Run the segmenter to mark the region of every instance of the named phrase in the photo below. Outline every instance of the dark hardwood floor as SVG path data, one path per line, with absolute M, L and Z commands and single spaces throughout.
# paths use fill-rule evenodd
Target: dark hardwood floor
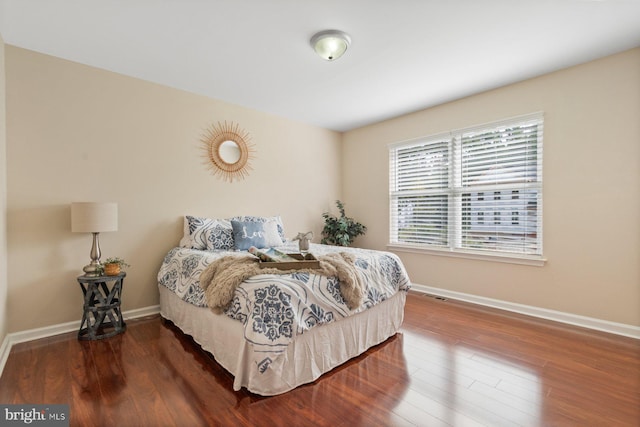
M 232 391 L 232 377 L 176 327 L 157 316 L 129 321 L 126 333 L 103 341 L 79 342 L 74 333 L 14 345 L 0 380 L 0 403 L 70 404 L 71 426 L 519 426 L 640 426 L 640 341 L 592 331 L 450 300 L 443 301 L 413 292 L 408 295 L 405 320 L 401 333 L 320 378 L 314 383 L 272 398 Z

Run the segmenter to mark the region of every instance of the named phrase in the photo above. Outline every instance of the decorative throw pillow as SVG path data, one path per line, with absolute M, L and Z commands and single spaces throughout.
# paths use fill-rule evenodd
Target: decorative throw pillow
M 232 224 L 235 248 L 239 250 L 247 250 L 252 246 L 259 248 L 264 248 L 266 243 L 263 234 L 263 223 L 252 221 L 240 221 L 232 220 L 231 223 Z
M 204 232 L 206 243 L 206 250 L 233 250 L 234 246 L 233 229 L 222 224 L 218 223 L 213 228 L 207 228 Z
M 283 243 L 286 239 L 284 232 L 284 228 L 282 220 L 280 216 L 267 217 L 253 216 L 237 216 L 229 219 L 232 220 L 241 221 L 256 222 L 260 222 L 275 221 L 277 226 L 278 233 Z
M 231 225 L 228 220 L 223 220 L 190 216 L 185 216 L 184 229 L 184 235 L 180 242 L 181 247 L 203 250 L 207 249 L 207 237 L 205 233 L 208 229 L 213 229 L 217 226 L 224 227 L 231 229 Z
M 266 247 L 275 247 L 280 246 L 284 243 L 280 235 L 278 225 L 275 220 L 270 220 L 263 223 L 264 225 L 264 235 Z
M 249 222 L 265 224 L 269 222 L 273 223 L 264 230 L 267 234 L 266 247 L 280 246 L 286 241 L 283 224 L 280 216 L 269 217 L 247 216 L 239 216 L 228 219 L 218 219 L 199 217 L 188 215 L 184 217 L 184 224 L 183 237 L 179 244 L 182 247 L 203 250 L 234 250 L 234 233 L 232 227 L 231 221 Z M 273 230 L 274 226 L 279 239 L 275 238 L 269 231 Z

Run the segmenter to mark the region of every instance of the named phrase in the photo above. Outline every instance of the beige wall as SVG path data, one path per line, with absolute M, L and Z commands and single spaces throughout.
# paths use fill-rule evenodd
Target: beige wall
M 7 317 L 7 257 L 6 216 L 6 196 L 7 192 L 6 177 L 7 160 L 6 151 L 6 104 L 5 75 L 5 44 L 0 34 L 0 345 L 4 340 L 8 332 Z
M 388 143 L 536 111 L 545 112 L 544 181 L 544 246 L 548 262 L 544 268 L 400 253 L 414 282 L 464 293 L 640 326 L 640 123 L 640 48 L 624 53 L 346 133 L 339 134 L 248 109 L 6 45 L 0 56 L 6 62 L 6 142 L 0 131 L 0 153 L 6 143 L 7 156 L 0 156 L 0 204 L 6 197 L 7 251 L 2 246 L 4 228 L 0 222 L 0 264 L 8 260 L 8 269 L 0 268 L 0 294 L 8 288 L 8 298 L 0 298 L 0 333 L 21 331 L 80 319 L 82 298 L 75 278 L 88 260 L 91 236 L 70 233 L 69 202 L 99 200 L 119 202 L 120 231 L 101 235 L 102 256 L 121 255 L 133 265 L 125 282 L 124 310 L 157 305 L 156 273 L 164 253 L 180 239 L 183 214 L 223 217 L 239 214 L 282 215 L 289 235 L 312 228 L 318 236 L 322 225 L 321 215 L 339 197 L 347 202 L 347 213 L 369 226 L 367 235 L 358 239 L 358 245 L 384 250 L 388 237 Z M 228 184 L 211 175 L 204 165 L 198 141 L 205 126 L 223 120 L 239 122 L 251 134 L 258 150 L 252 173 L 246 180 Z M 0 84 L 0 102 L 5 100 L 4 86 Z M 2 315 L 8 299 L 7 321 Z M 287 191 L 269 189 L 289 185 Z M 7 190 L 2 187 L 5 173 Z
M 399 253 L 415 283 L 490 298 L 638 326 L 640 319 L 640 47 L 630 51 L 349 132 L 344 135 L 343 160 L 344 196 L 348 204 L 348 212 L 369 227 L 369 233 L 357 243 L 382 250 L 388 242 L 388 143 L 424 136 L 537 111 L 544 111 L 544 255 L 549 259 L 544 268 L 407 253 Z
M 11 333 L 80 319 L 82 300 L 76 277 L 89 259 L 91 236 L 70 233 L 70 203 L 74 201 L 113 201 L 119 203 L 119 231 L 100 235 L 103 257 L 115 255 L 123 257 L 132 264 L 125 282 L 123 304 L 125 311 L 158 304 L 156 273 L 167 250 L 177 245 L 182 233 L 182 217 L 186 214 L 213 217 L 227 217 L 235 215 L 282 215 L 288 237 L 299 231 L 314 230 L 317 236 L 322 225 L 321 215 L 341 194 L 340 134 L 237 106 L 14 47 L 6 46 L 7 81 L 8 220 L 9 299 L 8 320 Z M 257 151 L 252 173 L 244 181 L 227 183 L 212 175 L 203 163 L 199 141 L 205 127 L 212 123 L 225 120 L 239 123 L 251 135 Z

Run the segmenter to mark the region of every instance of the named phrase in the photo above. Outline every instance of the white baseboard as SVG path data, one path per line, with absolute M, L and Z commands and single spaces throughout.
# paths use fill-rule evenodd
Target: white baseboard
M 9 343 L 9 336 L 7 335 L 4 339 L 0 345 L 0 378 L 2 375 L 2 373 L 10 352 L 11 347 Z
M 57 335 L 78 330 L 80 326 L 81 320 L 70 322 L 18 332 L 8 334 L 5 338 L 0 346 L 0 377 L 10 353 L 12 346 L 16 344 Z M 160 305 L 151 306 L 122 312 L 124 320 L 134 319 L 156 314 L 160 313 Z
M 160 305 L 153 305 L 155 306 L 142 307 L 144 308 L 130 310 L 123 312 L 123 316 L 125 320 L 145 317 L 148 316 L 158 314 L 160 313 Z
M 413 283 L 411 287 L 414 291 L 463 301 L 545 319 L 632 338 L 640 339 L 640 327 L 618 323 L 541 308 L 514 303 L 447 290 Z M 12 346 L 19 343 L 52 336 L 76 330 L 79 326 L 81 320 L 14 333 L 8 334 L 0 345 L 0 376 L 1 376 Z M 123 312 L 123 318 L 128 319 L 138 318 L 160 313 L 159 305 Z
M 522 314 L 554 321 L 623 336 L 640 339 L 640 327 L 593 318 L 531 306 L 462 293 L 413 283 L 411 289 L 419 292 L 454 299 Z

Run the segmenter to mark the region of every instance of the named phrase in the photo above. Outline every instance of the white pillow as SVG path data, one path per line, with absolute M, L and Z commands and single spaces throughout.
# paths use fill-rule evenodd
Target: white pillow
M 180 242 L 181 247 L 204 250 L 207 249 L 207 235 L 206 231 L 214 229 L 218 226 L 231 229 L 231 224 L 229 221 L 191 216 L 187 215 L 184 220 L 184 224 L 183 237 Z
M 263 231 L 266 244 L 266 247 L 273 247 L 280 246 L 284 243 L 279 233 L 278 227 L 278 223 L 274 220 L 269 220 L 264 223 L 264 229 Z

